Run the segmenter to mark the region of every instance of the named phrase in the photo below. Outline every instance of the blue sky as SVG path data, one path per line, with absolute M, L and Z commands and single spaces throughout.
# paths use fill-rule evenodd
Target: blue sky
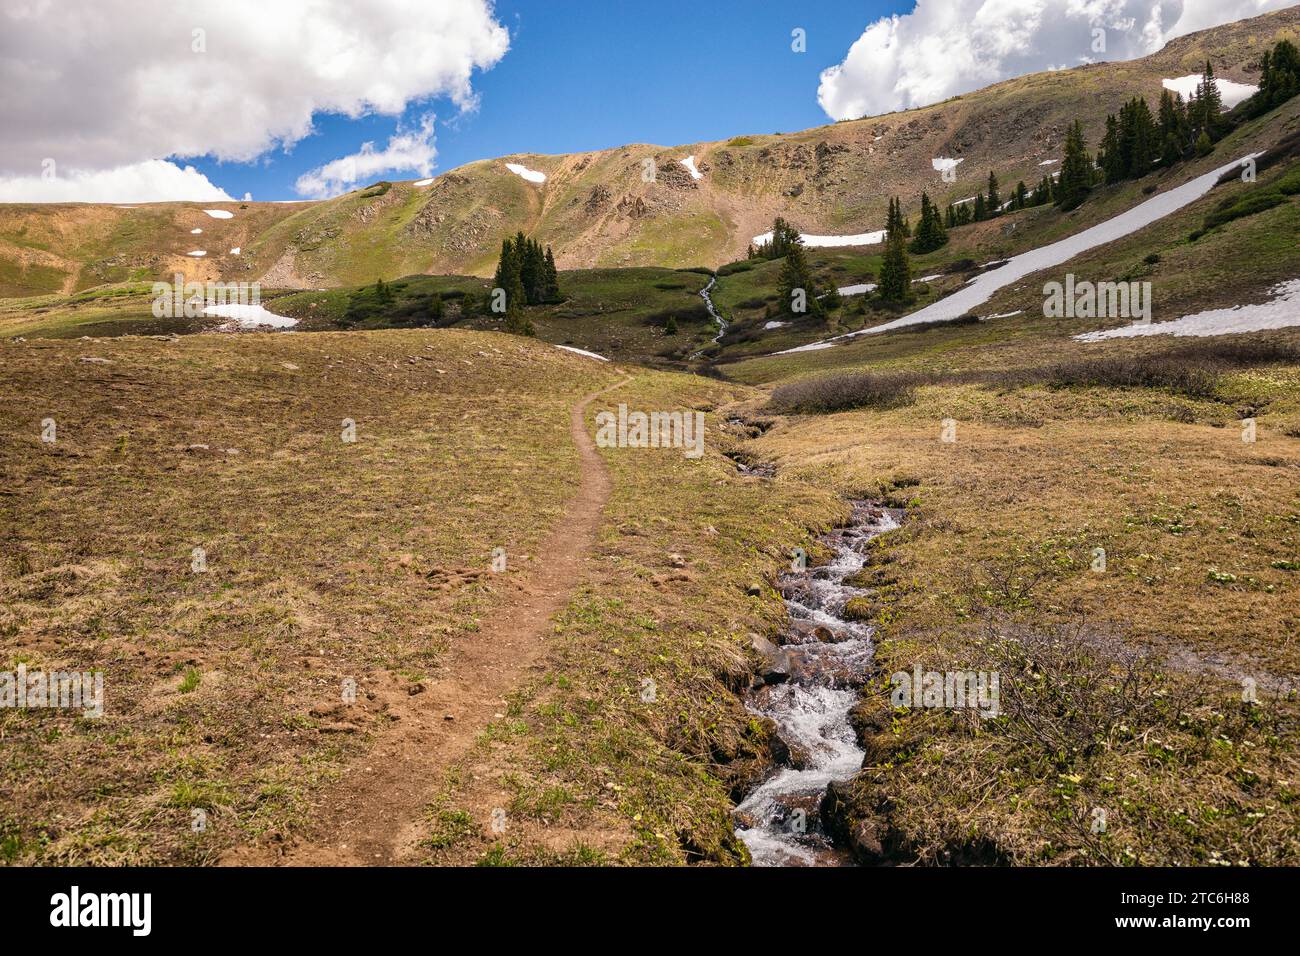
M 437 113 L 437 174 L 470 161 L 517 152 L 557 153 L 612 147 L 631 142 L 651 142 L 667 146 L 740 134 L 798 130 L 830 122 L 816 101 L 820 71 L 839 62 L 870 23 L 891 13 L 911 10 L 912 0 L 823 0 L 805 5 L 721 0 L 497 0 L 497 20 L 511 32 L 511 49 L 495 68 L 475 75 L 474 88 L 480 99 L 478 111 L 462 114 L 445 98 L 410 105 L 404 117 L 408 125 L 430 110 Z M 264 200 L 298 198 L 293 182 L 305 171 L 355 151 L 368 139 L 381 150 L 399 122 L 395 117 L 371 116 L 357 120 L 318 113 L 314 133 L 287 152 L 276 150 L 249 164 L 185 159 L 232 195 Z M 792 52 L 792 29 L 806 30 L 807 53 Z M 404 171 L 393 178 L 415 178 Z

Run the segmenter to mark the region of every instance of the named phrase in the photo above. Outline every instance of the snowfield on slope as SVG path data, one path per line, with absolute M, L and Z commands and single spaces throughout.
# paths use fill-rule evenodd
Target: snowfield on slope
M 540 184 L 545 182 L 547 177 L 545 173 L 538 171 L 532 170 L 520 164 L 514 163 L 506 163 L 506 168 L 511 172 L 519 176 L 527 181 Z
M 824 236 L 808 234 L 800 234 L 803 244 L 808 247 L 835 247 L 880 244 L 885 239 L 885 230 L 845 236 Z M 773 233 L 768 232 L 753 238 L 753 243 L 758 246 L 772 241 Z
M 1190 315 L 1168 322 L 1134 324 L 1114 329 L 1096 331 L 1073 336 L 1078 341 L 1093 342 L 1115 338 L 1127 338 L 1156 335 L 1191 336 L 1199 337 L 1243 333 L 1284 328 L 1300 325 L 1300 278 L 1280 284 L 1270 291 L 1274 298 L 1264 303 L 1216 309 Z
M 1220 95 L 1224 109 L 1231 109 L 1258 91 L 1259 87 L 1216 78 L 1215 83 Z M 1181 94 L 1184 100 L 1190 100 L 1202 80 L 1201 74 L 1191 74 L 1183 77 L 1162 79 L 1162 86 L 1166 89 Z
M 697 169 L 694 155 L 690 155 L 684 159 L 678 160 L 679 164 L 686 168 L 694 180 L 699 180 L 703 178 L 703 174 Z
M 999 267 L 979 275 L 955 293 L 915 312 L 887 323 L 786 350 L 777 354 L 819 350 L 850 339 L 926 322 L 949 321 L 971 313 L 1003 288 L 1032 274 L 1064 263 L 1094 248 L 1127 236 L 1181 209 L 1210 192 L 1223 173 L 1241 168 L 1243 163 L 1260 154 L 1250 154 L 1174 188 L 1158 194 L 1121 214 L 1057 242 L 1014 256 Z

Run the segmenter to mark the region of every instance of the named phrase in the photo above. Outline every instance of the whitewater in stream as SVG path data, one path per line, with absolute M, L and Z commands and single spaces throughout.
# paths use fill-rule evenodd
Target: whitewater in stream
M 842 865 L 845 855 L 834 848 L 818 822 L 818 807 L 829 783 L 851 778 L 861 767 L 864 754 L 848 718 L 858 699 L 858 689 L 867 676 L 873 654 L 873 625 L 844 619 L 845 602 L 870 591 L 844 583 L 864 566 L 866 547 L 874 537 L 899 526 L 895 514 L 869 503 L 856 501 L 851 524 L 822 538 L 834 551 L 829 564 L 784 575 L 780 582 L 790 620 L 781 641 L 789 660 L 790 679 L 784 683 L 766 685 L 751 693 L 745 703 L 751 712 L 772 719 L 799 766 L 782 767 L 747 796 L 736 810 L 737 834 L 749 848 L 755 866 L 801 865 L 808 866 Z
M 709 314 L 717 324 L 718 332 L 711 341 L 715 344 L 719 342 L 726 331 L 728 325 L 716 309 L 709 293 L 717 281 L 717 276 L 713 275 L 708 283 L 699 293 L 705 303 Z M 703 354 L 703 349 L 691 355 L 692 359 L 697 358 Z
M 1224 173 L 1243 168 L 1243 164 L 1260 154 L 1251 154 L 1151 198 L 1119 215 L 1057 242 L 1014 256 L 999 267 L 980 274 L 958 291 L 915 312 L 890 322 L 779 352 L 783 354 L 824 349 L 853 338 L 926 322 L 950 321 L 971 313 L 974 308 L 985 303 L 999 290 L 1032 274 L 1064 263 L 1091 249 L 1127 236 L 1181 209 L 1210 192 Z

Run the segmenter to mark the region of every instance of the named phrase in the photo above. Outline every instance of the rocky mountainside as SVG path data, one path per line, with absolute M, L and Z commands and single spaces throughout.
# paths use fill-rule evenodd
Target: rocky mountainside
M 377 184 L 328 201 L 304 203 L 158 204 L 130 208 L 100 205 L 0 205 L 0 296 L 71 292 L 110 282 L 149 280 L 182 271 L 192 279 L 259 280 L 272 287 L 317 287 L 355 284 L 413 273 L 490 275 L 503 236 L 521 230 L 554 248 L 559 267 L 712 266 L 743 257 L 749 242 L 781 214 L 807 234 L 848 235 L 880 229 L 889 195 L 899 195 L 914 209 L 924 188 L 943 204 L 974 195 L 992 170 L 1007 188 L 1021 179 L 1033 185 L 1059 157 L 1067 125 L 1080 118 L 1092 146 L 1100 137 L 1106 116 L 1135 94 L 1156 102 L 1164 80 L 1199 72 L 1208 57 L 1220 79 L 1253 84 L 1261 52 L 1282 37 L 1300 38 L 1300 7 L 1185 36 L 1143 60 L 1097 64 L 1017 78 L 933 106 L 785 134 L 757 135 L 666 148 L 644 144 L 568 155 L 518 155 L 470 163 L 429 181 Z M 944 182 L 934 164 L 938 158 L 958 159 L 955 182 Z M 232 218 L 212 218 L 204 209 L 231 211 Z

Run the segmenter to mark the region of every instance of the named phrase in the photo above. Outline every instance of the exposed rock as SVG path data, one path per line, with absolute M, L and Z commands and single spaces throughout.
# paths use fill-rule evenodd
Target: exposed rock
M 765 683 L 779 683 L 788 680 L 791 674 L 791 667 L 788 653 L 766 638 L 756 633 L 749 634 L 751 645 L 761 659 L 759 674 Z

